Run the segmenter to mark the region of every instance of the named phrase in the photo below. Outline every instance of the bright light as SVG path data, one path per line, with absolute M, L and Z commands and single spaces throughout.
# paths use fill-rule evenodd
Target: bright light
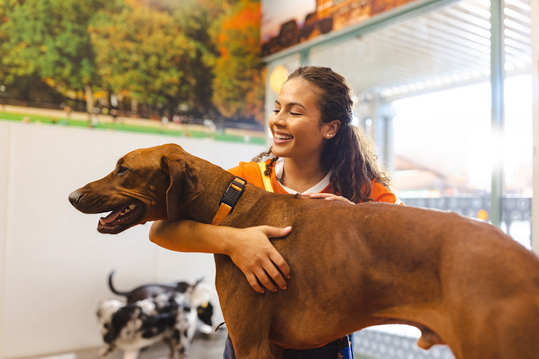
M 491 182 L 491 165 L 504 164 L 506 193 L 529 193 L 531 189 L 532 157 L 533 151 L 532 138 L 531 103 L 532 83 L 529 75 L 507 77 L 505 84 L 506 105 L 505 114 L 505 132 L 496 134 L 491 131 L 490 84 L 487 82 L 450 89 L 394 101 L 393 105 L 399 115 L 393 119 L 395 156 L 414 164 L 421 173 L 430 173 L 442 178 L 442 185 L 433 183 L 427 190 L 435 189 L 441 192 L 448 190 L 466 193 L 490 192 Z M 452 82 L 452 78 L 445 78 L 441 81 Z M 476 76 L 482 75 L 478 72 L 469 76 Z M 404 187 L 396 190 L 406 190 Z

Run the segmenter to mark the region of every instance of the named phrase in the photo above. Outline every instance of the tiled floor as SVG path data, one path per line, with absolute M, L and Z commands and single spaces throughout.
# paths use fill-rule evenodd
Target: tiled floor
M 222 359 L 227 331 L 225 330 L 219 330 L 219 331 L 208 336 L 195 336 L 187 354 L 189 359 Z M 169 349 L 165 344 L 160 343 L 143 350 L 137 359 L 169 359 Z M 80 351 L 75 353 L 53 356 L 48 356 L 47 359 L 96 359 L 97 357 L 99 348 L 95 348 L 88 350 Z M 106 358 L 109 359 L 123 359 L 123 353 L 119 350 L 117 350 Z
M 444 346 L 436 346 L 428 351 L 420 350 L 415 344 L 416 338 L 411 338 L 401 335 L 394 335 L 383 332 L 371 330 L 364 330 L 354 335 L 355 348 L 356 350 L 355 359 L 378 359 L 382 358 L 386 359 L 407 358 L 425 359 L 436 358 L 453 358 L 448 348 Z M 227 333 L 226 329 L 222 328 L 221 330 L 208 336 L 196 335 L 189 349 L 187 359 L 221 359 L 223 355 L 225 341 Z M 30 359 L 97 359 L 99 348 L 93 348 L 70 353 L 61 353 L 54 355 L 49 355 L 37 358 L 27 358 Z M 169 349 L 165 344 L 159 343 L 142 351 L 137 359 L 169 359 Z M 105 359 L 123 359 L 123 351 L 117 350 Z

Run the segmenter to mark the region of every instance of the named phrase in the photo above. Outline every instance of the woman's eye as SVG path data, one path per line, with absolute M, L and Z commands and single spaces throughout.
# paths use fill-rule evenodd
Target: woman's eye
M 290 115 L 295 116 L 301 116 L 301 113 L 290 112 Z
M 276 109 L 275 109 L 272 111 L 276 114 L 277 114 L 281 111 Z

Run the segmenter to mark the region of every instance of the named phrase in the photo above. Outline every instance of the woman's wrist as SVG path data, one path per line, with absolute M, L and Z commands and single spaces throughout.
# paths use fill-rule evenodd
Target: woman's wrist
M 217 238 L 215 245 L 217 250 L 215 253 L 224 254 L 231 257 L 237 250 L 238 246 L 238 236 L 240 229 L 229 227 L 223 227 L 213 226 L 216 228 L 213 228 L 215 236 L 214 238 Z

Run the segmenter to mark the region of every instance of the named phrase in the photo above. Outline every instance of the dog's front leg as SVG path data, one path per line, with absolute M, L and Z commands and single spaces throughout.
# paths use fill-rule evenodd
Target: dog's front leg
M 285 348 L 282 347 L 278 345 L 271 343 L 270 344 L 271 352 L 274 356 L 274 358 L 279 359 L 283 358 L 282 357 L 282 354 Z
M 137 359 L 139 354 L 140 350 L 136 349 L 131 349 L 133 350 L 125 350 L 124 353 L 123 359 Z
M 216 288 L 218 293 L 223 314 L 228 331 L 233 344 L 237 359 L 280 359 L 282 350 L 273 348 L 269 340 L 275 293 L 267 292 L 263 294 L 256 293 L 250 286 L 241 272 L 227 256 L 215 255 L 216 265 Z
M 97 359 L 101 359 L 106 357 L 107 356 L 112 352 L 113 352 L 115 348 L 114 345 L 109 345 L 107 344 L 99 350 L 98 354 Z
M 165 337 L 164 340 L 165 344 L 168 346 L 169 350 L 169 354 L 168 358 L 170 359 L 174 359 L 174 357 L 176 350 L 175 340 L 174 339 L 172 334 L 172 337 Z

